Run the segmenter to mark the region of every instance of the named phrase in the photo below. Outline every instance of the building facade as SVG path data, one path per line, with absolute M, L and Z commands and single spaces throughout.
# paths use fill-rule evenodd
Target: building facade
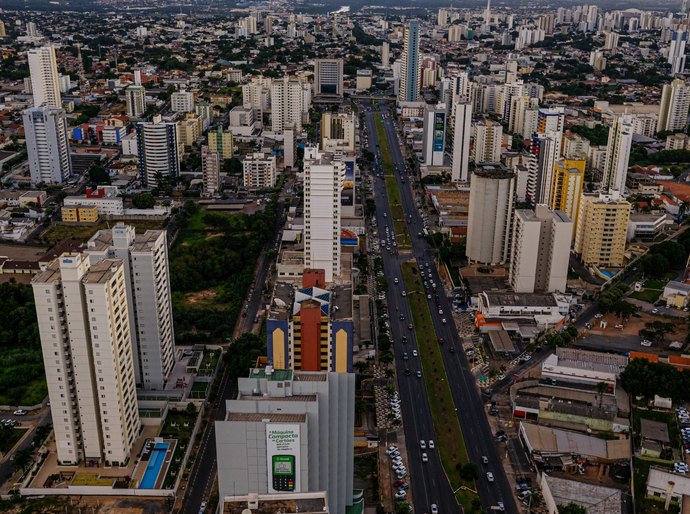
M 60 87 L 55 48 L 52 46 L 45 46 L 31 49 L 26 53 L 30 71 L 32 92 L 34 101 L 34 107 L 39 107 L 43 106 L 57 108 L 62 108 Z
M 419 98 L 421 87 L 421 64 L 419 48 L 420 36 L 420 26 L 418 20 L 413 20 L 405 24 L 403 31 L 403 51 L 401 59 L 402 62 L 400 72 L 400 85 L 397 99 L 401 102 L 414 102 Z
M 466 249 L 466 255 L 469 261 L 490 264 L 499 264 L 507 262 L 510 254 L 510 236 L 516 183 L 515 174 L 503 166 L 495 165 L 486 165 L 476 169 L 472 177 L 470 192 Z
M 477 123 L 473 126 L 474 139 L 473 150 L 474 163 L 496 163 L 500 162 L 501 148 L 503 133 L 503 128 L 499 123 L 489 120 L 485 120 Z
M 158 185 L 159 178 L 172 179 L 179 175 L 180 167 L 180 154 L 177 130 L 177 124 L 172 122 L 162 122 L 159 118 L 151 122 L 139 122 L 136 126 L 138 161 L 140 180 L 143 187 L 152 188 Z
M 619 267 L 624 265 L 627 230 L 631 206 L 617 191 L 610 194 L 584 194 L 581 200 L 577 223 L 574 249 L 585 265 L 601 267 Z
M 261 152 L 256 152 L 251 154 L 246 155 L 242 161 L 243 171 L 243 184 L 246 189 L 251 190 L 265 189 L 274 187 L 276 183 L 276 156 Z
M 46 106 L 30 108 L 24 111 L 23 118 L 28 160 L 32 183 L 61 184 L 71 176 L 72 169 L 65 111 L 60 108 L 52 107 Z
M 622 115 L 614 121 L 609 130 L 609 134 L 601 188 L 602 192 L 618 191 L 623 194 L 625 189 L 630 152 L 632 144 L 633 133 L 633 123 L 632 116 L 626 115 Z
M 202 175 L 203 187 L 203 192 L 204 196 L 214 196 L 220 189 L 220 162 L 219 153 L 214 151 L 210 150 L 208 146 L 203 146 L 201 154 Z
M 688 114 L 690 110 L 690 87 L 683 79 L 677 78 L 670 83 L 663 85 L 657 129 L 660 131 L 681 131 L 685 129 L 688 123 Z
M 104 463 L 111 466 L 125 465 L 130 460 L 132 447 L 139 434 L 141 425 L 138 412 L 128 304 L 125 281 L 125 270 L 122 261 L 107 259 L 91 266 L 88 257 L 81 254 L 64 254 L 48 264 L 47 268 L 32 280 L 55 438 L 58 462 L 64 465 L 74 465 L 82 461 Z
M 127 87 L 125 91 L 126 107 L 128 116 L 136 118 L 141 118 L 146 111 L 145 88 L 142 86 L 132 85 Z
M 444 163 L 447 113 L 446 104 L 441 103 L 433 105 L 429 104 L 425 105 L 423 124 L 423 138 L 422 153 L 424 166 L 442 166 Z
M 315 97 L 338 97 L 342 98 L 343 94 L 343 59 L 316 59 L 314 62 L 314 91 Z
M 117 259 L 123 262 L 130 323 L 132 351 L 134 358 L 134 369 L 137 385 L 145 390 L 163 390 L 174 365 L 174 334 L 166 230 L 149 230 L 142 234 L 136 234 L 134 228 L 118 222 L 113 229 L 99 230 L 88 242 L 85 251 L 93 265 L 106 259 Z
M 454 182 L 467 182 L 469 179 L 469 162 L 471 135 L 472 105 L 469 102 L 463 101 L 453 104 L 453 141 L 451 173 L 451 180 Z
M 534 211 L 527 209 L 519 209 L 515 211 L 512 238 L 513 242 L 509 275 L 509 281 L 512 289 L 519 293 L 548 292 L 565 292 L 573 227 L 573 222 L 561 211 L 550 210 L 546 205 L 537 205 Z

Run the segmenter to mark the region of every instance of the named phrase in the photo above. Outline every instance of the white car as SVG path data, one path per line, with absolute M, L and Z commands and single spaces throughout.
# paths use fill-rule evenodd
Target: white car
M 424 450 L 427 448 L 425 440 L 420 440 L 420 447 L 423 451 Z
M 599 313 L 595 314 L 594 317 L 595 319 L 599 319 L 603 318 L 603 314 Z
M 402 500 L 406 498 L 406 491 L 404 490 L 398 490 L 395 494 L 395 499 L 398 500 Z
M 413 350 L 412 353 L 413 356 L 416 357 L 418 356 L 418 354 L 417 350 Z
M 436 504 L 432 504 L 430 508 L 431 514 L 438 514 L 438 508 Z
M 429 449 L 433 449 L 435 448 L 435 444 L 433 440 L 429 440 L 428 443 L 428 447 Z
M 645 339 L 643 340 L 642 340 L 640 344 L 645 347 L 651 347 L 652 345 L 652 341 Z
M 421 458 L 424 463 L 428 462 L 428 456 L 426 452 L 424 452 L 423 454 L 422 452 Z
M 494 482 L 494 476 L 491 471 L 486 473 L 486 477 L 488 481 L 489 482 Z
M 27 414 L 27 411 L 22 409 L 17 409 L 19 410 L 16 410 L 12 413 L 16 416 L 23 416 Z

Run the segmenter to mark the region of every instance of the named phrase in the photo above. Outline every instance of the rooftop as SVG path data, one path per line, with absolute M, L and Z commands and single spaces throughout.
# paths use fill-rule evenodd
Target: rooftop
M 544 362 L 542 369 L 548 366 L 558 366 L 611 373 L 618 375 L 627 365 L 628 361 L 628 357 L 621 355 L 569 348 L 557 348 L 555 353 L 548 357 Z
M 643 418 L 640 419 L 641 425 L 640 433 L 643 438 L 665 443 L 669 443 L 670 440 L 667 423 L 666 423 Z
M 278 513 L 287 514 L 307 514 L 311 513 L 328 514 L 328 504 L 325 492 L 296 493 L 260 494 L 254 494 L 243 496 L 227 496 L 222 499 L 223 509 L 223 514 L 274 514 Z
M 515 293 L 503 292 L 494 292 L 488 291 L 484 293 L 491 306 L 516 306 L 539 307 L 553 307 L 557 306 L 557 302 L 552 294 Z
M 83 278 L 83 282 L 91 284 L 106 283 L 111 280 L 117 271 L 117 269 L 122 267 L 124 263 L 120 260 L 112 259 L 107 259 L 92 265 Z
M 232 412 L 227 412 L 226 421 L 247 422 L 273 422 L 296 423 L 302 423 L 306 422 L 306 414 L 271 413 L 254 413 Z
M 274 381 L 284 381 L 292 379 L 292 370 L 284 369 L 277 369 L 270 367 L 264 368 L 255 368 L 250 371 L 249 378 L 255 378 L 260 379 L 262 378 Z
M 552 455 L 574 455 L 578 454 L 587 457 L 611 461 L 631 458 L 630 441 L 625 439 L 609 440 L 602 439 L 582 433 L 572 431 L 557 429 L 535 424 L 520 422 L 520 429 L 524 434 L 529 448 L 537 454 Z
M 566 505 L 573 503 L 583 506 L 588 514 L 618 514 L 622 512 L 622 490 L 615 489 L 589 483 L 580 482 L 552 476 L 545 475 L 545 480 L 553 498 L 557 505 Z

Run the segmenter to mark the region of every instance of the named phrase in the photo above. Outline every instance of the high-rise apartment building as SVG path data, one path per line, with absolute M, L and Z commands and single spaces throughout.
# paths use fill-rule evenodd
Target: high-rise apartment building
M 171 179 L 179 176 L 180 164 L 180 150 L 178 141 L 177 124 L 173 122 L 164 122 L 157 116 L 152 122 L 139 122 L 136 126 L 138 160 L 140 180 L 143 187 L 152 188 L 157 186 L 160 178 Z
M 496 163 L 500 161 L 501 147 L 503 135 L 503 130 L 500 124 L 491 120 L 484 120 L 475 124 L 472 128 L 474 134 L 473 159 L 475 163 Z
M 33 22 L 27 22 L 26 25 L 26 35 L 29 37 L 33 37 L 31 38 L 37 37 L 40 35 L 37 28 L 36 24 Z
M 618 191 L 624 194 L 633 135 L 633 123 L 632 116 L 628 115 L 623 115 L 615 119 L 609 130 L 608 141 L 601 188 L 602 192 L 613 191 Z
M 619 267 L 624 265 L 627 230 L 631 206 L 616 190 L 608 194 L 586 194 L 582 196 L 577 223 L 574 249 L 585 265 L 601 267 Z
M 334 285 L 331 289 L 327 289 L 324 270 L 304 269 L 302 276 L 302 285 L 298 288 L 291 283 L 281 282 L 276 284 L 266 326 L 266 340 L 269 363 L 275 367 L 303 371 L 329 371 L 345 373 L 353 371 L 353 345 L 355 330 L 352 305 L 352 285 L 348 283 Z
M 532 205 L 541 204 L 549 204 L 551 196 L 551 189 L 553 185 L 553 175 L 556 161 L 559 157 L 559 152 L 562 133 L 554 131 L 550 131 L 545 133 L 538 132 L 533 135 L 530 147 L 530 152 L 528 164 L 527 199 Z
M 669 49 L 667 61 L 672 66 L 672 74 L 679 74 L 684 72 L 686 61 L 686 46 L 688 38 L 688 31 L 684 30 L 677 30 L 672 32 L 671 43 Z
M 189 91 L 177 91 L 172 93 L 171 98 L 170 96 L 171 110 L 172 112 L 181 113 L 192 113 L 195 111 L 194 100 L 194 96 L 193 92 Z
M 87 247 L 84 252 L 89 256 L 92 265 L 108 259 L 116 259 L 123 262 L 127 295 L 135 378 L 137 385 L 145 390 L 163 390 L 174 365 L 174 334 L 166 230 L 149 230 L 142 234 L 136 234 L 133 226 L 118 223 L 111 229 L 98 231 L 87 243 Z
M 401 102 L 413 102 L 418 100 L 421 90 L 421 63 L 419 47 L 420 39 L 420 26 L 418 20 L 413 20 L 405 24 L 403 31 L 403 52 L 401 58 L 400 81 L 400 85 L 398 93 L 398 100 Z
M 220 160 L 219 153 L 210 149 L 208 146 L 204 145 L 201 152 L 201 160 L 202 176 L 203 192 L 204 196 L 214 196 L 220 189 Z
M 342 98 L 343 94 L 343 59 L 316 59 L 314 66 L 314 95 L 317 97 L 338 97 Z
M 470 102 L 463 101 L 453 104 L 453 144 L 451 174 L 451 180 L 454 182 L 467 182 L 469 179 L 469 163 L 471 132 L 472 106 Z
M 326 111 L 322 113 L 321 124 L 321 142 L 322 148 L 326 148 L 327 144 L 327 140 L 336 141 L 337 146 L 342 150 L 351 152 L 355 150 L 355 131 L 356 127 L 354 114 L 348 113 L 334 113 Z
M 276 156 L 268 153 L 260 152 L 255 152 L 245 156 L 242 161 L 243 171 L 243 184 L 246 189 L 251 190 L 265 189 L 274 187 L 276 182 Z
M 326 282 L 332 282 L 334 278 L 340 275 L 341 189 L 345 176 L 345 161 L 334 159 L 333 154 L 319 153 L 317 148 L 306 148 L 304 158 L 304 215 L 305 223 L 304 246 L 304 264 L 307 269 L 324 269 Z
M 424 112 L 423 127 L 422 155 L 424 165 L 429 166 L 442 166 L 444 162 L 446 131 L 446 125 L 447 111 L 446 104 L 441 103 L 439 104 L 426 104 Z
M 684 80 L 679 78 L 674 80 L 669 84 L 663 86 L 657 130 L 660 131 L 684 131 L 688 123 L 688 114 L 690 110 L 690 87 Z
M 208 136 L 208 147 L 211 152 L 217 152 L 222 159 L 232 159 L 234 152 L 234 146 L 233 133 L 229 130 L 223 130 L 222 126 L 219 125 L 215 130 L 209 131 Z
M 297 131 L 301 133 L 302 127 L 303 116 L 306 107 L 308 111 L 308 105 L 305 105 L 305 100 L 302 82 L 295 77 L 289 77 L 287 76 L 281 79 L 273 80 L 271 87 L 271 105 L 272 131 L 281 134 L 285 128 L 294 126 Z
M 351 373 L 317 372 L 301 372 L 267 366 L 251 370 L 248 377 L 238 378 L 238 397 L 226 402 L 227 416 L 221 421 L 216 421 L 215 429 L 218 460 L 218 485 L 220 498 L 250 493 L 259 494 L 271 493 L 275 498 L 279 494 L 292 493 L 296 501 L 306 493 L 325 491 L 330 514 L 345 514 L 353 501 L 354 424 L 355 375 Z M 311 512 L 306 504 L 300 511 Z
M 388 41 L 383 41 L 381 48 L 381 57 L 382 67 L 387 70 L 390 66 L 390 46 Z
M 258 118 L 262 121 L 263 114 L 271 111 L 271 91 L 272 79 L 267 77 L 253 77 L 251 81 L 247 84 L 242 85 L 243 101 L 243 105 L 252 107 L 256 109 Z
M 537 126 L 536 130 L 538 133 L 557 132 L 563 134 L 565 116 L 563 107 L 553 107 L 551 108 L 539 108 L 537 116 Z M 559 154 L 560 152 L 560 137 L 559 139 Z
M 501 264 L 508 261 L 510 250 L 510 235 L 516 183 L 515 174 L 502 165 L 496 164 L 477 166 L 473 174 L 470 187 L 470 192 L 466 249 L 466 255 L 469 261 L 489 264 Z
M 103 463 L 110 466 L 124 465 L 130 460 L 132 447 L 140 431 L 141 425 L 138 412 L 125 269 L 123 261 L 107 259 L 92 265 L 85 254 L 64 254 L 48 264 L 47 268 L 35 276 L 32 281 L 54 430 L 58 462 L 63 465 L 74 465 L 82 461 Z
M 65 111 L 60 108 L 45 106 L 27 109 L 23 114 L 23 118 L 28 160 L 32 184 L 61 184 L 71 176 L 72 170 Z
M 549 292 L 565 292 L 573 227 L 573 222 L 562 211 L 550 210 L 546 205 L 537 205 L 534 211 L 529 209 L 519 209 L 515 211 L 512 238 L 512 247 L 509 277 L 511 288 L 518 293 Z
M 125 91 L 126 105 L 126 111 L 128 116 L 136 118 L 141 118 L 146 111 L 145 88 L 142 86 L 132 85 L 127 87 Z
M 573 222 L 576 227 L 578 218 L 579 207 L 583 190 L 586 160 L 561 159 L 556 162 L 554 170 L 549 205 L 550 209 L 563 211 Z
M 27 53 L 27 58 L 29 66 L 34 103 L 34 107 L 39 107 L 43 106 L 62 108 L 60 86 L 55 49 L 53 46 L 45 46 L 31 49 Z
M 4 21 L 0 20 L 0 38 L 8 37 L 7 36 L 6 29 Z

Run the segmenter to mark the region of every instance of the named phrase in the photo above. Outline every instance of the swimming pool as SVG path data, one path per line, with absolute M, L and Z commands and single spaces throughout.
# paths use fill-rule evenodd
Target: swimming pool
M 157 443 L 152 451 L 147 467 L 139 487 L 141 489 L 152 489 L 155 485 L 165 458 L 166 453 L 170 445 L 166 443 Z

